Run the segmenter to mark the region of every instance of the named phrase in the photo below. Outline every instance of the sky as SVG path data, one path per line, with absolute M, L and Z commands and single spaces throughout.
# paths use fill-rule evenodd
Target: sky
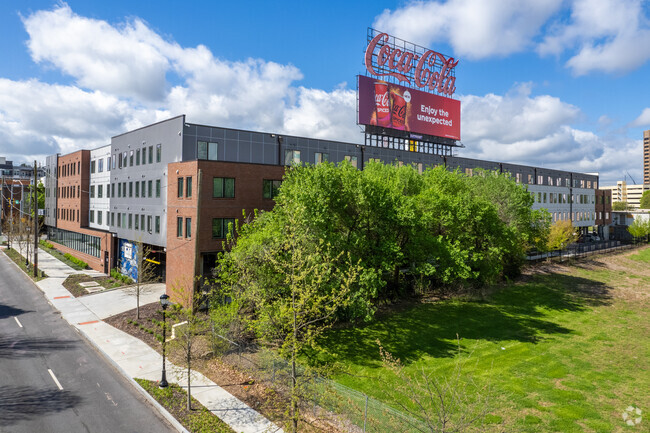
M 45 156 L 108 145 L 112 136 L 184 113 L 188 122 L 361 143 L 364 135 L 356 122 L 356 76 L 365 73 L 363 62 L 368 26 L 458 59 L 455 99 L 461 100 L 461 156 L 599 174 L 603 186 L 622 180 L 642 182 L 642 131 L 650 128 L 650 2 L 642 0 L 570 0 L 324 1 L 145 1 L 25 1 L 0 3 L 0 155 L 17 163 L 45 160 Z

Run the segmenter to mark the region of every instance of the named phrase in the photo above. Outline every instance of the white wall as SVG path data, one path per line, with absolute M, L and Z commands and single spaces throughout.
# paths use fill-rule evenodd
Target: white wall
M 108 194 L 108 186 L 110 182 L 110 168 L 108 165 L 108 159 L 111 154 L 111 147 L 108 145 L 90 151 L 91 168 L 94 161 L 94 173 L 90 169 L 90 180 L 89 184 L 92 192 L 94 188 L 94 196 L 91 195 L 89 199 L 89 212 L 93 213 L 92 223 L 89 216 L 89 227 L 109 231 L 108 218 L 109 204 L 110 200 Z M 101 185 L 101 197 L 98 196 Z M 101 217 L 101 225 L 99 222 Z

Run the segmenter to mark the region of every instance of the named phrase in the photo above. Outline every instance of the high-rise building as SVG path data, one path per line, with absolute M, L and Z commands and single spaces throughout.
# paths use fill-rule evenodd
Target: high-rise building
M 650 129 L 643 132 L 643 183 L 647 185 L 650 184 Z

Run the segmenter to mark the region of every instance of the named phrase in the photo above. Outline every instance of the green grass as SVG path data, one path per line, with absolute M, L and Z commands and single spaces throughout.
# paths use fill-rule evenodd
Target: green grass
M 151 395 L 187 429 L 193 433 L 234 433 L 231 428 L 192 397 L 192 411 L 186 411 L 186 391 L 175 384 L 171 384 L 166 388 L 162 389 L 158 387 L 158 383 L 142 379 L 135 379 L 137 383 L 141 386 Z
M 566 432 L 610 432 L 625 428 L 620 413 L 629 405 L 640 407 L 646 414 L 650 409 L 650 337 L 650 304 L 647 299 L 648 285 L 641 279 L 630 280 L 646 293 L 637 299 L 618 298 L 613 292 L 623 276 L 631 276 L 630 272 L 609 270 L 603 267 L 590 270 L 585 267 L 572 267 L 570 275 L 556 274 L 537 276 L 527 282 L 507 286 L 483 302 L 454 300 L 414 305 L 365 325 L 330 331 L 322 343 L 333 354 L 329 361 L 336 361 L 348 371 L 334 378 L 340 383 L 397 407 L 394 390 L 401 384 L 382 364 L 376 341 L 405 365 L 405 371 L 411 375 L 425 373 L 441 380 L 448 378 L 461 361 L 463 382 L 472 378 L 478 389 L 490 386 L 490 415 L 484 418 L 486 424 L 497 424 L 497 430 L 531 432 L 561 431 Z M 629 258 L 640 257 L 650 261 L 650 249 L 645 249 Z M 460 339 L 460 354 L 456 334 Z
M 69 254 L 64 254 L 54 248 L 50 248 L 49 245 L 54 246 L 50 243 L 45 241 L 40 241 L 40 245 L 42 249 L 60 261 L 71 267 L 76 270 L 83 270 L 88 268 L 88 265 L 84 262 L 80 260 L 75 258 Z
M 21 270 L 27 274 L 33 281 L 39 281 L 45 278 L 48 278 L 46 274 L 39 270 L 39 274 L 36 278 L 33 275 L 34 270 L 33 263 L 30 262 L 28 267 L 25 264 L 25 258 L 12 248 L 13 249 L 5 249 L 4 252 L 7 256 L 19 266 Z
M 648 263 L 650 262 L 650 249 L 645 249 L 640 252 L 636 254 L 629 256 L 630 259 L 641 262 Z

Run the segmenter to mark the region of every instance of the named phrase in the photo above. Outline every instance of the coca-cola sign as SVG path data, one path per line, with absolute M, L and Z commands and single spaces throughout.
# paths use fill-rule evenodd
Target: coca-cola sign
M 369 73 L 376 77 L 394 77 L 412 87 L 417 87 L 430 92 L 450 96 L 456 91 L 455 82 L 456 78 L 453 72 L 459 61 L 451 57 L 447 57 L 433 50 L 411 51 L 405 48 L 401 49 L 395 44 L 388 43 L 391 38 L 387 33 L 376 33 L 369 41 L 365 55 L 365 64 Z M 404 43 L 404 48 L 408 44 Z

